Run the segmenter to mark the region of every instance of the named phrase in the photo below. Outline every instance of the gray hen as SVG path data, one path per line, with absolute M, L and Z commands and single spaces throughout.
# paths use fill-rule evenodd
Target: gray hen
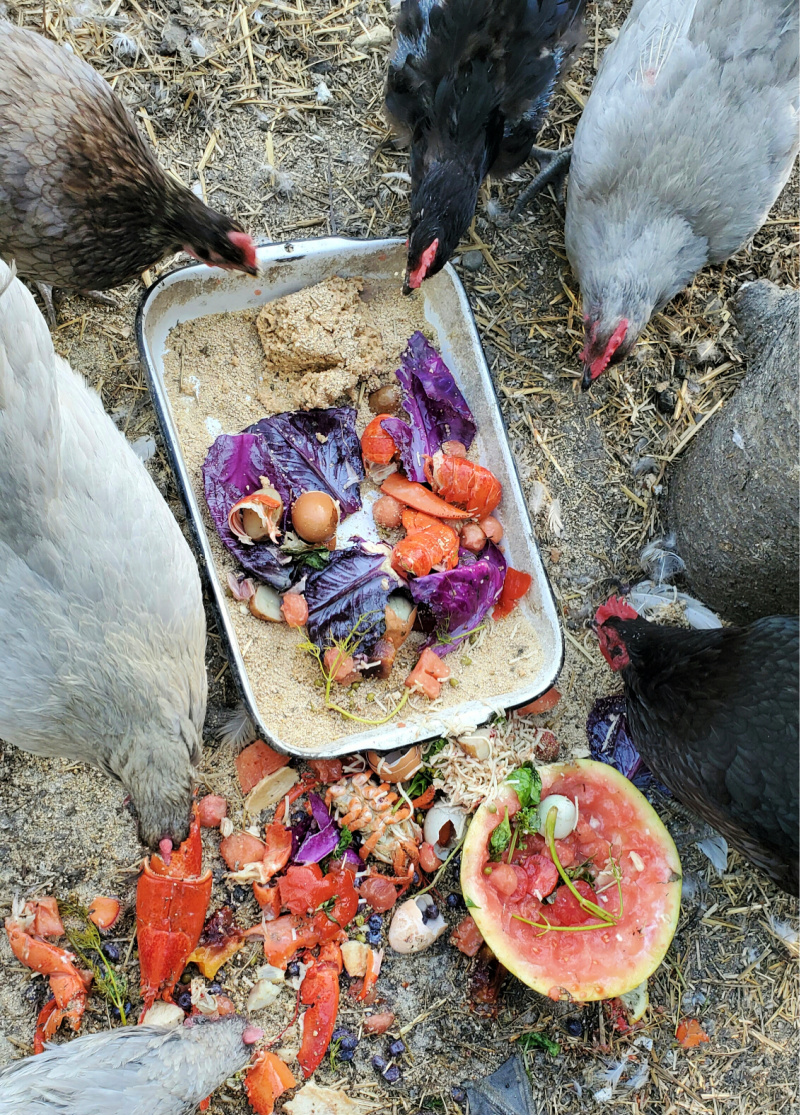
M 184 249 L 210 265 L 257 274 L 254 243 L 239 225 L 208 207 L 160 167 L 118 96 L 98 73 L 70 52 L 40 35 L 0 20 L 0 254 L 9 262 L 14 257 L 21 275 L 38 282 L 78 290 L 106 290 L 136 277 L 167 254 Z
M 636 0 L 616 42 L 607 50 L 576 132 L 571 164 L 566 225 L 566 251 L 581 286 L 585 324 L 584 389 L 610 365 L 627 356 L 652 314 L 678 294 L 706 264 L 723 262 L 759 229 L 789 176 L 798 146 L 798 6 L 791 0 Z
M 42 756 L 64 756 L 95 765 L 124 784 L 137 806 L 140 837 L 153 848 L 166 838 L 177 844 L 188 834 L 194 764 L 199 763 L 207 690 L 204 661 L 205 621 L 197 566 L 178 526 L 141 462 L 103 409 L 100 398 L 55 354 L 47 327 L 29 292 L 0 260 L 0 509 L 0 738 Z
M 197 1104 L 249 1061 L 253 1043 L 263 1035 L 237 1015 L 215 1020 L 196 1017 L 177 1027 L 134 1026 L 80 1037 L 68 1043 L 47 1048 L 44 1053 L 18 1061 L 0 1073 L 0 1115 L 112 1115 L 116 1111 L 124 1111 L 125 1115 L 189 1115 L 197 1109 Z

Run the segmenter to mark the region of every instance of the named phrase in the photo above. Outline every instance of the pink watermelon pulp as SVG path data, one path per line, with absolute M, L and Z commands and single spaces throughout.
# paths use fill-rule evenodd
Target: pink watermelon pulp
M 585 1001 L 613 998 L 636 988 L 659 966 L 675 933 L 680 909 L 681 867 L 675 845 L 657 814 L 639 791 L 613 767 L 587 759 L 538 768 L 542 781 L 542 798 L 556 793 L 577 801 L 580 819 L 572 836 L 555 844 L 561 864 L 573 868 L 588 860 L 595 894 L 592 900 L 616 920 L 609 925 L 592 916 L 559 917 L 558 910 L 566 910 L 568 894 L 559 881 L 559 902 L 541 901 L 542 858 L 550 855 L 542 836 L 522 837 L 515 846 L 510 862 L 519 882 L 511 895 L 508 870 L 504 868 L 491 880 L 498 866 L 490 860 L 489 841 L 493 830 L 502 823 L 507 809 L 511 823 L 520 803 L 513 788 L 503 783 L 495 799 L 480 806 L 471 823 L 462 852 L 461 885 L 467 905 L 484 938 L 501 963 L 526 985 L 552 998 Z M 598 928 L 576 931 L 565 927 L 598 923 Z M 538 928 L 560 922 L 561 928 Z M 585 883 L 578 890 L 591 894 Z M 613 871 L 619 874 L 619 888 Z

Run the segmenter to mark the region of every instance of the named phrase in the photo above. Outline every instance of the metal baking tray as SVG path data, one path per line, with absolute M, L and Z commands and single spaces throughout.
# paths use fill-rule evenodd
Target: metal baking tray
M 436 345 L 458 381 L 477 421 L 479 459 L 491 468 L 503 485 L 504 551 L 511 565 L 532 572 L 532 587 L 522 606 L 540 641 L 544 657 L 539 672 L 513 692 L 494 693 L 427 715 L 406 708 L 399 723 L 347 734 L 324 745 L 304 747 L 286 743 L 270 728 L 269 717 L 258 708 L 226 603 L 226 590 L 215 566 L 203 516 L 183 456 L 163 376 L 163 360 L 169 331 L 181 322 L 228 311 L 256 308 L 271 300 L 336 275 L 395 279 L 399 286 L 405 262 L 403 240 L 358 240 L 326 238 L 258 246 L 259 278 L 189 264 L 166 275 L 144 292 L 136 322 L 137 339 L 157 417 L 195 536 L 201 569 L 205 572 L 227 646 L 230 667 L 247 710 L 259 734 L 279 751 L 302 757 L 331 757 L 367 748 L 389 750 L 449 734 L 468 731 L 487 722 L 495 713 L 530 703 L 553 686 L 563 662 L 563 640 L 552 591 L 543 568 L 498 403 L 465 291 L 450 265 L 421 287 L 425 316 L 434 331 Z M 352 534 L 373 530 L 370 516 L 354 516 Z

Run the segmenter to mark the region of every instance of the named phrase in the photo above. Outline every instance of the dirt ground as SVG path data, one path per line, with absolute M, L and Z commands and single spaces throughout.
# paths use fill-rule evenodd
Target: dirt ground
M 670 459 L 682 450 L 703 415 L 733 391 L 742 371 L 726 301 L 743 281 L 761 277 L 797 283 L 797 171 L 755 243 L 723 267 L 708 270 L 652 323 L 636 354 L 585 394 L 578 391 L 580 332 L 576 285 L 563 252 L 563 217 L 551 197 L 534 204 L 516 226 L 499 227 L 489 218 L 488 199 L 507 210 L 530 174 L 528 167 L 511 181 L 486 189 L 458 267 L 468 290 L 535 521 L 542 554 L 564 618 L 568 649 L 559 686 L 565 698 L 542 722 L 556 732 L 566 756 L 585 746 L 585 719 L 594 699 L 614 688 L 587 623 L 607 591 L 640 578 L 639 555 L 646 540 L 658 535 Z M 381 115 L 389 7 L 379 0 L 266 0 L 259 4 L 132 0 L 13 3 L 0 2 L 0 14 L 68 42 L 108 77 L 135 112 L 165 165 L 260 237 L 276 240 L 336 234 L 356 237 L 405 235 L 407 155 L 395 149 Z M 642 1028 L 625 1038 L 612 1033 L 597 1004 L 566 1015 L 509 977 L 496 1021 L 481 1020 L 468 1010 L 469 961 L 442 940 L 420 958 L 387 957 L 378 988 L 408 1046 L 399 1083 L 387 1086 L 369 1064 L 388 1039 L 364 1037 L 351 1064 L 319 1069 L 318 1083 L 340 1085 L 381 1113 L 459 1111 L 450 1089 L 498 1068 L 520 1034 L 541 1031 L 561 1046 L 556 1057 L 538 1048 L 525 1054 L 539 1109 L 549 1115 L 592 1110 L 604 1070 L 631 1053 L 627 1077 L 648 1062 L 635 1090 L 618 1085 L 608 1109 L 649 1114 L 797 1112 L 798 992 L 795 959 L 770 928 L 771 917 L 796 923 L 797 906 L 733 853 L 721 877 L 695 845 L 707 830 L 668 802 L 658 802 L 685 865 L 684 900 L 678 935 L 650 985 L 651 1005 Z M 127 909 L 116 939 L 134 985 L 138 971 L 132 947 L 134 892 L 140 849 L 119 788 L 74 763 L 40 760 L 0 744 L 0 916 L 9 913 L 12 897 L 48 893 L 86 903 L 95 893 L 118 893 Z M 115 293 L 116 310 L 61 295 L 56 347 L 101 392 L 105 406 L 129 440 L 157 447 L 147 466 L 180 521 L 184 522 L 137 356 L 133 327 L 141 283 Z M 624 20 L 626 8 L 606 1 L 588 7 L 586 44 L 540 139 L 550 147 L 569 141 L 601 54 Z M 233 818 L 241 808 L 231 751 L 214 737 L 237 703 L 214 620 L 209 612 L 209 713 L 203 780 L 230 799 Z M 0 942 L 0 1065 L 29 1052 L 43 981 L 13 961 L 4 936 Z M 224 987 L 241 1006 L 247 991 L 242 969 L 258 960 L 250 945 L 225 967 Z M 673 1040 L 680 1017 L 699 1017 L 711 1041 L 688 1052 Z M 234 1079 L 211 1100 L 211 1115 L 242 1115 L 249 1109 Z M 212 837 L 206 855 L 215 872 L 214 904 L 231 899 Z M 94 994 L 83 1027 L 88 1031 L 118 1024 Z M 282 1029 L 294 996 L 285 996 L 262 1023 L 270 1036 Z M 356 1030 L 363 1011 L 344 996 L 340 1023 Z M 248 897 L 237 907 L 243 925 L 255 921 L 256 907 Z M 441 900 L 458 889 L 452 874 L 440 889 Z M 652 1051 L 631 1041 L 652 1038 Z M 369 31 L 373 46 L 357 43 Z

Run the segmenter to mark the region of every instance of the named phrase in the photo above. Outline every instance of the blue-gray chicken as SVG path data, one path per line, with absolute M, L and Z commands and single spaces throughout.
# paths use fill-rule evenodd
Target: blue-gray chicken
M 559 78 L 564 74 L 579 38 L 586 0 L 403 0 L 397 19 L 395 48 L 389 66 L 386 95 L 387 114 L 411 143 L 411 216 L 405 289 L 406 294 L 444 267 L 473 218 L 480 186 L 487 175 L 504 176 L 521 166 L 532 152 L 543 163 L 554 153 L 533 146 Z M 539 188 L 564 164 L 554 159 L 535 180 Z
M 172 514 L 143 465 L 85 382 L 54 351 L 49 331 L 29 292 L 0 260 L 0 739 L 42 756 L 62 756 L 92 764 L 123 783 L 137 807 L 140 837 L 151 847 L 179 844 L 188 834 L 194 768 L 200 759 L 207 690 L 204 656 L 206 629 L 197 564 Z
M 582 291 L 585 331 L 583 388 L 587 388 L 607 367 L 628 355 L 651 316 L 683 289 L 706 264 L 724 262 L 758 231 L 790 175 L 798 145 L 798 6 L 796 0 L 637 0 L 617 39 L 606 52 L 575 135 L 570 172 L 566 225 L 566 251 Z
M 47 1047 L 44 1053 L 15 1062 L 0 1073 L 0 1115 L 115 1115 L 191 1115 L 199 1103 L 250 1060 L 253 1044 L 264 1035 L 239 1016 L 231 1015 L 220 1019 L 192 1018 L 177 1027 L 133 1026 L 79 1037 L 65 1044 Z

